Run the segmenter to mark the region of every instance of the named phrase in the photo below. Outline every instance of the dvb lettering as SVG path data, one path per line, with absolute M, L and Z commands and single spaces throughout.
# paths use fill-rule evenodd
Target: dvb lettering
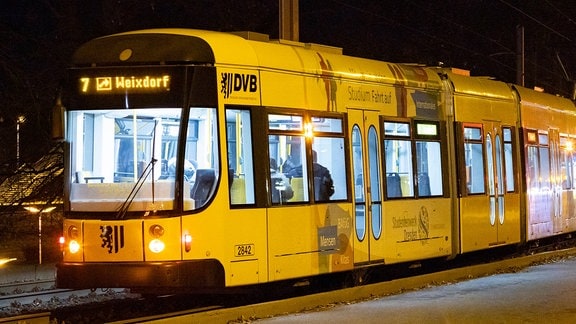
M 224 73 L 221 73 L 221 93 L 223 93 L 225 99 L 230 97 L 233 92 L 257 92 L 257 79 L 256 75 L 252 74 L 225 73 Z

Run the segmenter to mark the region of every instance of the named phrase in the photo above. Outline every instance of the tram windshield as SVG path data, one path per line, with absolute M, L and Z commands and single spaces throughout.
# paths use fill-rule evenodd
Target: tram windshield
M 122 218 L 130 211 L 141 211 L 150 212 L 175 209 L 192 210 L 200 208 L 208 202 L 214 191 L 219 174 L 219 160 L 217 152 L 216 110 L 212 108 L 200 108 L 192 107 L 187 120 L 183 120 L 183 110 L 179 108 L 170 108 L 75 110 L 68 113 L 68 139 L 70 143 L 70 186 L 69 199 L 71 211 L 112 211 L 118 213 L 117 217 Z M 177 190 L 182 190 L 181 199 L 176 202 Z

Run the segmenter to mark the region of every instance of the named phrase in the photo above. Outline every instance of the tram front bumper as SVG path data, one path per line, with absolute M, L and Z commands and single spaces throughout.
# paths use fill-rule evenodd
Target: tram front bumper
M 56 287 L 61 288 L 82 289 L 105 288 L 139 288 L 143 289 L 150 288 L 222 288 L 225 284 L 224 267 L 216 260 L 208 260 L 177 261 L 167 262 L 134 262 L 112 263 L 60 263 L 56 265 Z

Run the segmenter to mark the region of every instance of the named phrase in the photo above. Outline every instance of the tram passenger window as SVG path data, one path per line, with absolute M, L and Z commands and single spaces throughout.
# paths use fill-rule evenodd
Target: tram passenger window
M 268 114 L 268 150 L 270 159 L 276 161 L 278 168 L 276 171 L 276 176 L 286 177 L 293 192 L 292 197 L 285 203 L 300 202 L 309 202 L 308 183 L 307 179 L 308 173 L 306 161 L 306 143 L 304 135 L 304 116 L 291 114 Z M 285 186 L 275 186 L 271 179 L 267 186 L 268 186 L 269 199 L 275 204 L 283 204 L 282 199 L 276 199 L 274 190 L 282 189 Z
M 549 158 L 550 160 L 549 151 L 549 147 L 539 147 L 539 162 L 540 166 L 539 173 L 540 185 L 540 189 L 550 189 L 550 169 Z
M 439 196 L 443 195 L 443 186 L 441 148 L 439 127 L 438 123 L 431 122 L 415 121 L 416 135 L 415 149 L 416 157 L 416 180 L 418 193 L 418 197 Z
M 414 183 L 412 167 L 412 155 L 411 142 L 407 140 L 385 140 L 384 146 L 385 150 L 386 171 L 387 179 L 393 181 L 394 186 L 388 189 L 388 197 L 391 198 L 400 194 L 401 197 L 412 197 L 414 194 L 413 189 Z M 399 181 L 400 185 L 399 187 L 395 184 Z
M 538 177 L 540 181 L 540 189 L 550 189 L 550 175 L 551 177 L 550 170 L 550 152 L 548 138 L 548 134 L 538 134 L 538 142 L 539 146 L 538 150 L 539 158 L 539 165 L 540 165 Z
M 562 188 L 565 189 L 572 189 L 573 187 L 573 173 L 574 171 L 572 161 L 573 161 L 572 152 L 569 152 L 563 149 L 562 154 Z
M 572 189 L 572 182 L 573 178 L 572 173 L 573 171 L 571 161 L 572 163 L 572 151 L 571 144 L 566 136 L 562 136 L 560 139 L 560 146 L 561 148 L 560 153 L 561 175 L 562 185 L 562 189 Z
M 410 124 L 406 122 L 384 122 L 385 136 L 387 139 L 384 140 L 385 162 L 385 169 L 387 182 L 386 195 L 389 198 L 404 197 L 414 197 L 414 182 L 412 158 L 412 145 L 410 139 Z
M 538 190 L 539 188 L 538 172 L 539 168 L 538 149 L 536 146 L 530 145 L 527 149 L 527 172 L 526 170 L 527 176 L 527 185 L 529 190 Z
M 482 140 L 482 127 L 464 127 L 464 154 L 465 172 L 466 186 L 468 194 L 479 194 L 485 192 L 484 169 L 483 149 Z
M 194 161 L 196 171 L 191 177 L 185 168 L 181 173 L 183 178 L 184 188 L 184 210 L 192 210 L 201 208 L 210 200 L 215 192 L 216 187 L 220 173 L 218 168 L 220 164 L 218 152 L 217 123 L 216 110 L 209 108 L 201 108 L 191 107 L 188 125 L 188 131 L 186 135 L 186 142 L 184 154 L 184 159 L 190 161 Z M 186 162 L 184 166 L 186 169 Z
M 508 127 L 503 127 L 504 151 L 505 170 L 506 178 L 506 186 L 507 192 L 515 192 L 515 178 L 513 160 L 513 149 L 512 130 Z
M 313 135 L 312 144 L 312 164 L 313 168 L 312 172 L 314 189 L 314 200 L 317 202 L 324 202 L 338 200 L 343 200 L 348 198 L 346 175 L 348 174 L 346 169 L 344 145 L 343 121 L 339 118 L 321 117 L 311 117 Z
M 238 205 L 255 204 L 254 183 L 253 150 L 252 138 L 251 135 L 252 131 L 251 116 L 249 110 L 234 109 L 226 109 L 227 137 L 227 151 L 230 204 L 233 206 Z
M 418 191 L 418 197 L 435 196 L 443 195 L 442 180 L 442 169 L 441 148 L 439 142 L 431 142 L 418 141 L 416 144 L 417 181 Z
M 347 170 L 342 167 L 347 166 L 344 148 L 344 127 L 342 118 L 329 116 L 317 116 L 286 114 L 268 114 L 268 150 L 270 160 L 277 162 L 278 170 L 271 166 L 271 176 L 275 179 L 286 177 L 289 182 L 289 187 L 293 192 L 292 198 L 287 199 L 287 203 L 306 202 L 310 201 L 309 195 L 314 195 L 314 201 L 319 203 L 337 200 L 343 200 L 348 199 Z M 272 180 L 268 186 L 270 198 L 273 204 L 284 204 L 284 199 L 277 198 L 275 190 L 279 188 L 285 193 L 289 190 L 287 185 L 276 186 Z

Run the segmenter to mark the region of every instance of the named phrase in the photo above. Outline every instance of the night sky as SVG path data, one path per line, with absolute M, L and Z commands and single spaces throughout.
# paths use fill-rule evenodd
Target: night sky
M 518 25 L 524 26 L 526 55 L 526 87 L 539 86 L 552 93 L 571 96 L 572 79 L 576 77 L 576 6 L 573 1 L 557 0 L 300 0 L 300 41 L 343 47 L 344 54 L 394 62 L 452 66 L 470 70 L 473 75 L 490 76 L 506 82 L 516 82 L 516 30 Z M 278 38 L 278 0 L 6 0 L 2 0 L 0 10 L 0 150 L 0 173 L 10 170 L 15 163 L 16 140 L 16 116 L 23 115 L 27 118 L 21 129 L 21 160 L 32 160 L 50 148 L 50 111 L 66 66 L 75 47 L 91 38 L 134 29 L 165 27 L 183 27 L 227 31 L 252 31 L 269 34 L 271 38 Z

